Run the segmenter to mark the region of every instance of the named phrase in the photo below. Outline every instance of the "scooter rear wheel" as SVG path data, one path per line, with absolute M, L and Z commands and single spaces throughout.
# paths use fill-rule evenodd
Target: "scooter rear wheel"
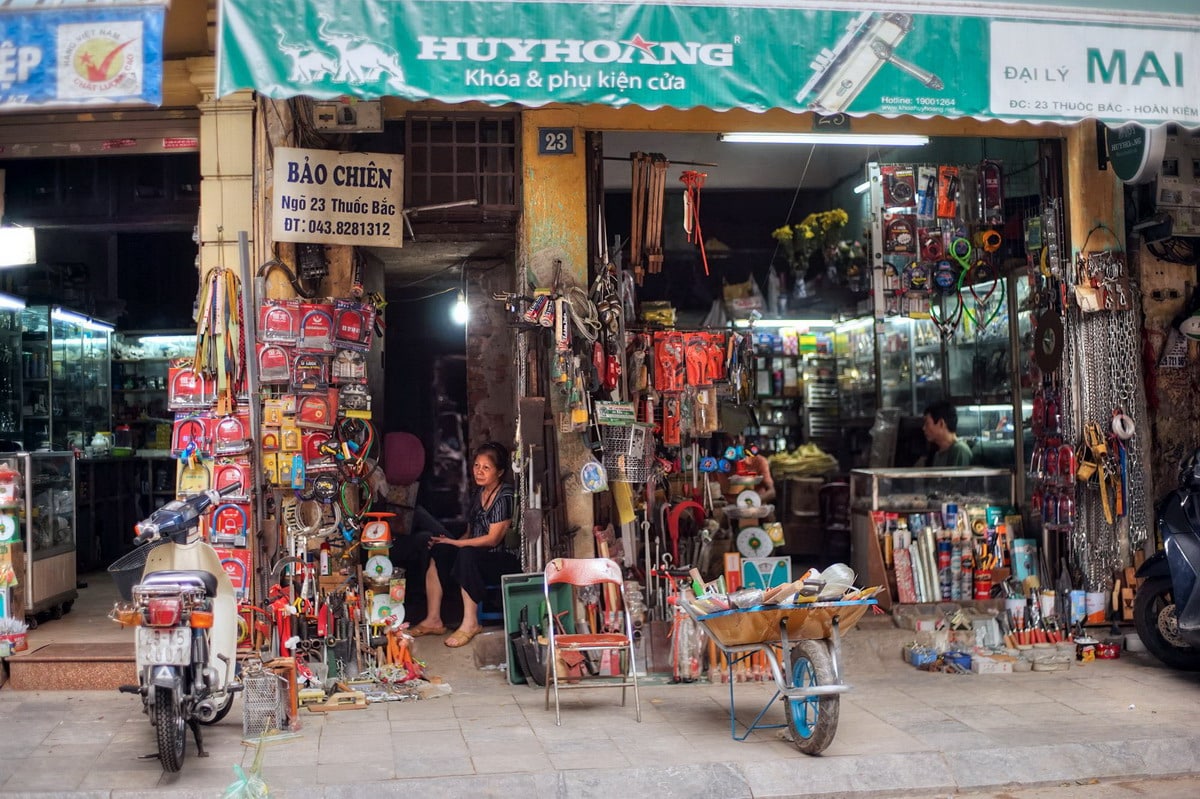
M 1179 633 L 1171 582 L 1168 577 L 1154 577 L 1146 580 L 1137 591 L 1134 606 L 1134 620 L 1139 637 L 1150 653 L 1168 666 L 1179 670 L 1200 671 L 1200 650 L 1186 643 Z
M 186 723 L 176 703 L 172 691 L 157 688 L 154 693 L 155 699 L 155 717 L 156 734 L 159 758 L 164 771 L 172 773 L 180 771 L 186 752 Z

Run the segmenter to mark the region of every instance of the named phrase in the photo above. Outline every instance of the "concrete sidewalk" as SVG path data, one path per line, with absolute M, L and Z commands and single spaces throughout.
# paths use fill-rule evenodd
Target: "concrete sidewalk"
M 802 755 L 775 730 L 756 732 L 746 743 L 730 740 L 726 685 L 649 685 L 642 690 L 643 723 L 635 722 L 633 707 L 621 708 L 616 690 L 568 692 L 560 728 L 538 689 L 506 685 L 501 672 L 475 670 L 470 652 L 443 648 L 440 638 L 420 638 L 418 654 L 453 687 L 453 695 L 436 699 L 371 705 L 365 710 L 318 715 L 303 711 L 301 737 L 266 748 L 263 775 L 276 797 L 405 796 L 608 797 L 635 789 L 656 797 L 736 797 L 944 795 L 959 790 L 1092 779 L 1200 773 L 1200 676 L 1169 671 L 1148 655 L 1123 654 L 1121 659 L 1074 666 L 1069 671 L 985 676 L 925 673 L 902 664 L 899 649 L 908 635 L 883 619 L 869 619 L 845 637 L 845 677 L 855 690 L 843 696 L 837 739 L 821 758 Z M 136 759 L 154 750 L 153 732 L 136 698 L 104 692 L 17 692 L 7 688 L 0 692 L 0 793 L 98 797 L 215 797 L 235 779 L 233 764 L 249 769 L 256 753 L 241 743 L 240 708 L 205 734 L 211 757 L 200 760 L 191 745 L 181 774 L 164 776 L 157 761 Z M 736 685 L 739 716 L 751 719 L 773 691 L 773 683 Z

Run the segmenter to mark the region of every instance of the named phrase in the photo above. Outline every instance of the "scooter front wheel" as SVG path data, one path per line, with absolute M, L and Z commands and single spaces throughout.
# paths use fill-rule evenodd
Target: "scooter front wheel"
M 180 771 L 186 752 L 186 723 L 172 691 L 160 688 L 154 691 L 156 734 L 159 758 L 164 771 L 171 773 Z
M 1134 620 L 1139 637 L 1149 652 L 1169 667 L 1189 671 L 1200 671 L 1200 650 L 1184 641 L 1178 628 L 1176 603 L 1173 597 L 1171 580 L 1167 577 L 1154 577 L 1146 580 L 1137 590 L 1134 606 Z

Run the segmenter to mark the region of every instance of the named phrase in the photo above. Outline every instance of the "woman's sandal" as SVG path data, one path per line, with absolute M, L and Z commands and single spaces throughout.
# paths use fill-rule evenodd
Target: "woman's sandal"
M 452 648 L 460 648 L 470 642 L 470 641 L 483 630 L 465 631 L 458 629 L 443 642 L 445 646 Z
M 431 628 L 425 628 L 418 626 L 412 628 L 408 631 L 409 635 L 415 638 L 427 635 L 443 635 L 447 633 L 447 628 L 443 626 Z

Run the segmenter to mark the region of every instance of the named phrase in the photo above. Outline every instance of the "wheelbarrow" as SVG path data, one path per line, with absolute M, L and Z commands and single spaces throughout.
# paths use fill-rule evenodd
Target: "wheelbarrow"
M 763 653 L 777 686 L 776 692 L 739 736 L 733 685 L 730 678 L 730 727 L 733 740 L 743 741 L 755 730 L 789 727 L 798 750 L 810 755 L 820 754 L 832 743 L 837 731 L 841 694 L 851 689 L 843 683 L 840 656 L 842 631 L 851 629 L 877 600 L 862 599 L 785 605 L 762 605 L 703 614 L 686 602 L 681 603 L 726 656 L 731 666 L 758 653 Z M 787 724 L 763 723 L 763 718 L 777 700 L 784 702 Z

